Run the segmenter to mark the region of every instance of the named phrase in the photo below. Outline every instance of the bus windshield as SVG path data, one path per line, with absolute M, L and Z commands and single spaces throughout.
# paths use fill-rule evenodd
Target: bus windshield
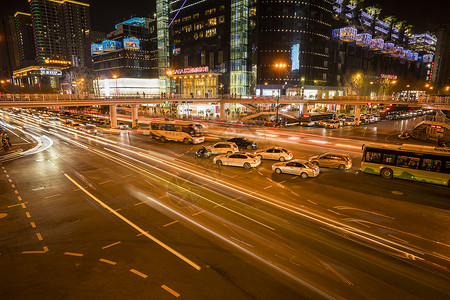
M 190 125 L 186 125 L 182 126 L 182 131 L 187 133 L 191 136 L 195 137 L 199 137 L 204 135 L 204 130 L 202 125 L 198 124 L 188 124 Z

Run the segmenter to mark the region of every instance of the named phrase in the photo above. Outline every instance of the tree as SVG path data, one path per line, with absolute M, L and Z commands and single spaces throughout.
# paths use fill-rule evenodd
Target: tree
M 396 22 L 397 18 L 397 17 L 390 15 L 392 16 L 388 16 L 383 19 L 384 22 L 389 25 L 389 29 L 387 37 L 387 40 L 390 40 L 392 35 L 394 23 Z
M 382 9 L 377 5 L 375 6 L 370 6 L 365 8 L 366 11 L 372 18 L 370 26 L 370 31 L 372 35 L 375 35 L 376 31 L 375 26 L 376 28 L 376 21 L 379 16 L 380 16 Z
M 87 69 L 88 68 L 80 67 L 73 67 L 63 70 L 63 75 L 62 82 L 69 86 L 69 89 L 71 93 L 79 93 L 85 91 L 86 85 L 88 82 L 89 73 Z

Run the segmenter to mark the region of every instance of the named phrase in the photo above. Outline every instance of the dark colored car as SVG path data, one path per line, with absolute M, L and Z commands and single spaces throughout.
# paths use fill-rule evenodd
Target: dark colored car
M 258 148 L 258 143 L 253 141 L 251 141 L 246 138 L 240 137 L 235 137 L 237 138 L 233 138 L 226 141 L 231 142 L 232 142 L 236 144 L 239 148 L 245 148 L 249 150 Z

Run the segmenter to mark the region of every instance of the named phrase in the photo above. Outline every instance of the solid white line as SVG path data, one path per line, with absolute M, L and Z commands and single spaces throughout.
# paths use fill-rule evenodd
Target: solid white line
M 146 237 L 153 241 L 160 246 L 190 265 L 197 270 L 201 270 L 201 267 L 175 250 L 170 247 L 151 235 L 129 220 L 120 214 L 103 202 L 89 192 L 68 175 L 64 174 L 66 178 L 67 178 L 82 191 L 103 207 L 126 223 Z

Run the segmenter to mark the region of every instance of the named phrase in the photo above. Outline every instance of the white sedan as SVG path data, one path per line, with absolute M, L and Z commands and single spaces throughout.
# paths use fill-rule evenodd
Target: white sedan
M 231 154 L 220 155 L 216 157 L 213 159 L 213 163 L 216 164 L 220 166 L 224 165 L 244 167 L 246 169 L 251 169 L 249 168 L 260 166 L 261 162 L 260 158 L 250 153 L 229 153 Z
M 205 147 L 207 151 L 208 151 L 213 155 L 229 153 L 238 152 L 239 150 L 238 146 L 234 143 L 230 142 L 219 142 L 213 145 Z
M 292 152 L 283 148 L 277 147 L 273 147 L 263 150 L 259 150 L 255 152 L 255 155 L 263 159 L 278 160 L 282 162 L 285 161 L 290 160 L 294 157 L 293 156 Z
M 297 175 L 301 176 L 302 178 L 315 177 L 320 173 L 319 167 L 316 166 L 310 162 L 305 160 L 295 160 L 288 162 L 282 162 L 273 164 L 272 170 L 278 174 L 284 173 L 288 174 Z

